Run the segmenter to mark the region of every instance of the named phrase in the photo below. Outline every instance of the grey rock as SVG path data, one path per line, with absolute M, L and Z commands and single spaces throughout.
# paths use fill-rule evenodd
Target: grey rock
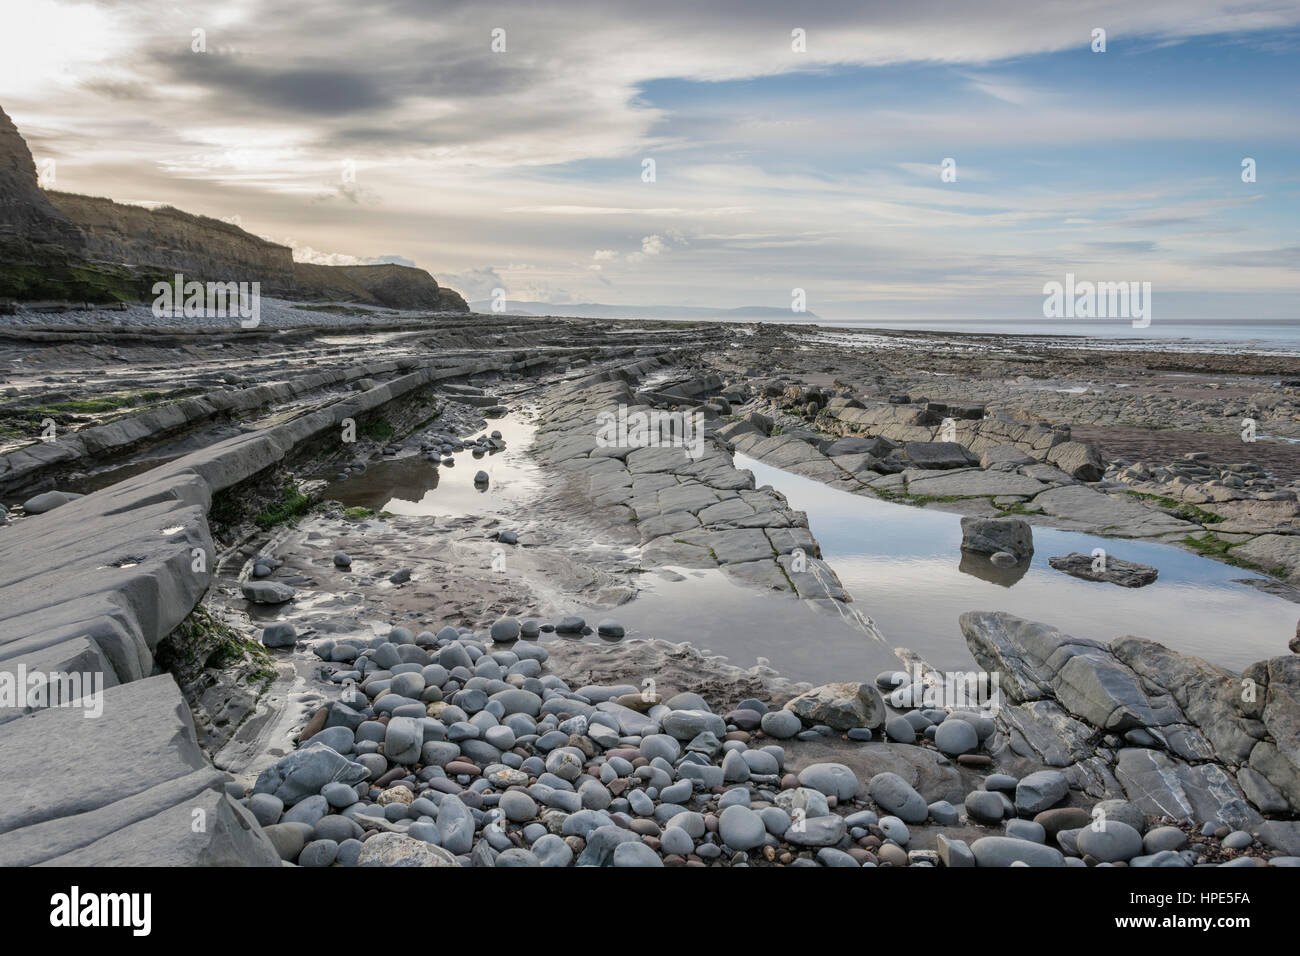
M 364 867 L 459 867 L 459 862 L 448 849 L 424 842 L 399 833 L 380 833 L 365 841 L 357 858 L 357 865 Z
M 1032 773 L 1020 780 L 1016 787 L 1015 806 L 1019 813 L 1032 816 L 1057 804 L 1066 796 L 1069 788 L 1067 779 L 1062 772 L 1053 770 L 1045 770 Z
M 876 687 L 868 683 L 831 683 L 816 688 L 791 700 L 785 705 L 785 709 L 794 713 L 807 725 L 823 724 L 837 730 L 846 730 L 859 727 L 876 728 L 883 724 L 887 714 L 884 702 Z
M 868 785 L 868 793 L 875 803 L 909 823 L 920 824 L 928 818 L 929 810 L 925 800 L 917 791 L 900 776 L 891 772 L 883 772 L 872 777 Z
M 261 773 L 255 782 L 254 793 L 272 793 L 288 807 L 307 797 L 318 793 L 327 783 L 357 784 L 369 778 L 369 771 L 361 764 L 354 762 L 326 747 L 308 747 L 287 756 Z
M 766 829 L 762 818 L 755 812 L 745 806 L 734 805 L 723 810 L 719 818 L 719 833 L 725 845 L 740 850 L 748 850 L 762 845 L 765 841 Z
M 1003 836 L 991 836 L 978 839 L 971 844 L 970 849 L 979 867 L 1007 867 L 1017 862 L 1033 867 L 1059 867 L 1065 865 L 1063 856 L 1059 850 L 1040 844 Z
M 1092 857 L 1101 862 L 1114 862 L 1127 861 L 1143 852 L 1143 837 L 1138 831 L 1126 824 L 1117 820 L 1107 820 L 1102 828 L 1088 826 L 1081 829 L 1076 838 L 1077 847 L 1081 853 Z
M 1034 551 L 1031 528 L 1027 522 L 1019 518 L 993 518 L 974 516 L 966 516 L 961 519 L 963 537 L 961 547 L 963 551 L 985 554 L 1008 552 L 1020 560 L 1030 557 Z

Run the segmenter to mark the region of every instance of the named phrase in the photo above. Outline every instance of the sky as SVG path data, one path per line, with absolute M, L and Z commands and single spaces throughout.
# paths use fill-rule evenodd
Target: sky
M 180 208 L 235 222 L 257 235 L 290 245 L 302 261 L 414 263 L 474 301 L 502 288 L 507 301 L 664 306 L 791 308 L 800 289 L 807 309 L 824 318 L 1042 319 L 1045 282 L 1151 282 L 1153 319 L 1300 319 L 1300 2 L 1205 0 L 988 0 L 828 0 L 797 5 L 784 0 L 555 0 L 546 4 L 409 0 L 222 0 L 215 2 L 0 0 L 0 104 L 27 138 L 49 188 Z

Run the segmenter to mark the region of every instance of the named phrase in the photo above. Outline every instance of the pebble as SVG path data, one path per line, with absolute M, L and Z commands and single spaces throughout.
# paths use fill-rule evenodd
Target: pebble
M 955 757 L 969 753 L 980 745 L 974 725 L 964 720 L 946 720 L 938 726 L 935 735 L 935 744 L 941 752 L 948 756 Z
M 1222 846 L 1226 849 L 1244 849 L 1250 846 L 1254 842 L 1254 838 L 1246 831 L 1237 830 L 1230 833 L 1222 839 Z
M 793 737 L 802 729 L 802 723 L 799 717 L 791 711 L 783 710 L 770 711 L 762 716 L 760 726 L 765 735 L 778 739 L 788 739 Z
M 873 801 L 907 823 L 923 823 L 929 815 L 928 805 L 918 792 L 900 776 L 891 772 L 883 772 L 872 777 L 868 786 L 868 791 Z
M 1143 837 L 1137 830 L 1125 823 L 1113 819 L 1107 820 L 1103 829 L 1097 829 L 1091 826 L 1083 827 L 1077 835 L 1076 842 L 1078 849 L 1083 855 L 1092 857 L 1099 862 L 1110 862 L 1127 861 L 1143 852 Z
M 766 834 L 766 827 L 761 817 L 746 806 L 734 805 L 726 808 L 719 817 L 718 830 L 723 842 L 733 849 L 748 850 L 763 845 Z

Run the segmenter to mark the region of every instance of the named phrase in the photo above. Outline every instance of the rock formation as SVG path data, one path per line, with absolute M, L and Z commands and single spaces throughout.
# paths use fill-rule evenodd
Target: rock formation
M 8 116 L 0 109 L 0 298 L 65 300 L 98 302 L 145 298 L 154 280 L 180 273 L 197 281 L 260 282 L 262 294 L 314 301 L 348 302 L 399 309 L 468 312 L 464 299 L 452 290 L 442 288 L 426 270 L 395 265 L 331 266 L 295 263 L 290 248 L 264 239 L 227 222 L 166 207 L 154 209 L 114 202 L 110 199 L 41 190 L 31 152 Z
M 453 290 L 440 287 L 434 278 L 424 270 L 392 264 L 381 265 L 330 266 L 294 262 L 293 271 L 295 294 L 301 298 L 325 301 L 343 301 L 379 305 L 400 309 L 467 312 L 469 308 L 464 299 Z
M 290 248 L 261 239 L 232 224 L 168 207 L 154 209 L 114 202 L 110 199 L 49 191 L 48 198 L 85 236 L 85 251 L 88 258 L 106 262 L 126 263 L 145 271 L 165 274 L 178 273 L 203 281 L 261 281 L 263 294 L 289 293 L 294 284 L 294 265 Z
M 40 257 L 62 249 L 75 250 L 80 248 L 82 240 L 77 228 L 53 206 L 39 185 L 36 167 L 27 145 L 6 113 L 0 108 L 0 254 L 8 261 L 40 261 Z

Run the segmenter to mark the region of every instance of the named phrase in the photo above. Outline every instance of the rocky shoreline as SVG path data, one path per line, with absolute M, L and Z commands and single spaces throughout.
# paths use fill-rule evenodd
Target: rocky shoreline
M 160 476 L 198 474 L 214 486 L 193 498 L 194 543 L 216 528 L 213 573 L 174 601 L 180 614 L 197 603 L 265 646 L 190 659 L 183 701 L 171 676 L 112 657 L 114 676 L 164 710 L 186 709 L 183 754 L 187 782 L 166 806 L 182 808 L 200 792 L 232 833 L 177 861 L 349 865 L 1235 866 L 1300 864 L 1300 656 L 1281 654 L 1236 674 L 1132 636 L 1105 644 L 1068 636 L 1069 622 L 1036 623 L 974 609 L 960 623 L 972 657 L 1001 690 L 995 706 L 977 710 L 933 699 L 945 679 L 922 660 L 904 657 L 908 668 L 812 687 L 762 666 L 739 667 L 643 627 L 629 636 L 621 619 L 642 593 L 635 577 L 706 570 L 808 619 L 809 635 L 833 622 L 884 646 L 864 596 L 847 593 L 798 510 L 733 463 L 732 450 L 855 493 L 958 511 L 972 520 L 1084 529 L 1178 543 L 1208 534 L 1242 536 L 1231 545 L 1282 556 L 1296 529 L 1294 486 L 1265 473 L 1180 457 L 1163 469 L 1118 462 L 1061 426 L 947 398 L 871 394 L 771 375 L 783 352 L 742 374 L 748 342 L 718 350 L 714 366 L 634 340 L 618 349 L 543 361 L 480 352 L 459 366 L 371 365 L 371 374 L 410 388 L 363 382 L 398 433 L 337 449 L 303 425 L 254 463 L 229 440 L 198 453 L 209 465 L 177 463 L 52 507 L 16 508 L 0 548 L 98 513 L 102 501 L 159 495 Z M 313 501 L 383 461 L 422 461 L 432 471 L 503 452 L 481 416 L 528 405 L 535 436 L 527 452 L 542 486 L 516 502 L 440 519 L 368 514 L 317 503 L 298 524 L 259 529 L 234 513 L 212 513 L 216 487 L 240 488 L 253 504 L 288 471 Z M 91 796 L 36 821 L 20 813 L 0 822 L 0 860 L 51 859 L 40 843 L 73 812 L 105 818 L 59 850 L 80 863 L 123 851 L 122 794 L 104 803 Z M 595 431 L 601 412 L 700 414 L 700 451 L 604 442 Z M 48 711 L 0 725 L 0 752 L 28 767 L 36 725 L 67 723 L 68 713 Z M 243 403 L 244 414 L 334 387 L 329 376 Z M 160 439 L 114 425 L 128 454 L 177 437 L 178 425 L 159 420 Z M 159 619 L 144 645 L 176 647 L 177 627 Z M 333 428 L 347 393 L 308 407 Z M 61 459 L 31 471 L 59 495 Z M 985 551 L 1019 560 L 1014 538 Z M 72 468 L 96 455 L 84 439 Z M 152 826 L 149 812 L 134 810 L 131 826 Z M 134 566 L 160 573 L 143 551 Z M 196 404 L 196 427 L 214 414 Z M 754 336 L 803 335 L 759 328 Z

